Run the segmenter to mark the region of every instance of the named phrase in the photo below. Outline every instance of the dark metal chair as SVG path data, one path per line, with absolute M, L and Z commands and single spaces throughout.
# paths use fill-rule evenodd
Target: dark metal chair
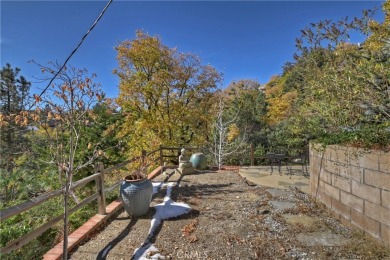
M 303 155 L 299 155 L 297 156 L 289 156 L 288 158 L 288 162 L 287 167 L 289 175 L 290 173 L 290 178 L 291 178 L 294 172 L 302 172 L 303 176 L 307 177 L 309 176 L 309 172 L 307 166 L 308 163 L 307 156 Z M 299 169 L 295 169 L 292 167 L 297 165 L 302 167 Z
M 273 167 L 275 163 L 276 165 L 274 166 L 278 166 L 278 170 L 280 175 L 282 175 L 281 168 L 283 160 L 286 164 L 288 170 L 288 165 L 286 159 L 287 158 L 285 154 L 281 153 L 276 153 L 268 152 L 266 155 L 267 159 L 270 161 L 271 167 L 271 176 L 273 172 Z

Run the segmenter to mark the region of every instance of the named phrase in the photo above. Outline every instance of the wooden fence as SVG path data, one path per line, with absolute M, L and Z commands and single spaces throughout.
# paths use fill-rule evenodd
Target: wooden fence
M 70 190 L 73 191 L 84 186 L 93 181 L 96 183 L 96 192 L 82 201 L 76 204 L 73 208 L 69 209 L 69 216 L 86 205 L 96 200 L 98 205 L 98 214 L 105 215 L 106 213 L 106 193 L 113 191 L 115 189 L 121 184 L 122 180 L 120 180 L 105 189 L 105 174 L 122 168 L 132 163 L 141 162 L 137 170 L 139 172 L 148 173 L 148 168 L 152 165 L 159 165 L 162 173 L 164 169 L 164 158 L 177 158 L 181 147 L 163 147 L 161 146 L 157 149 L 150 152 L 143 151 L 141 156 L 133 158 L 105 169 L 103 163 L 97 163 L 93 174 L 87 177 L 73 183 Z M 64 192 L 64 189 L 59 189 L 30 199 L 20 204 L 4 209 L 0 210 L 0 223 L 11 217 L 20 214 L 41 204 L 53 198 L 61 196 Z M 47 222 L 41 226 L 23 235 L 15 240 L 9 242 L 7 245 L 0 249 L 0 253 L 8 253 L 18 249 L 28 243 L 59 222 L 63 220 L 64 216 L 60 215 Z M 201 150 L 201 148 L 191 147 L 185 147 L 186 149 L 191 151 L 196 150 Z

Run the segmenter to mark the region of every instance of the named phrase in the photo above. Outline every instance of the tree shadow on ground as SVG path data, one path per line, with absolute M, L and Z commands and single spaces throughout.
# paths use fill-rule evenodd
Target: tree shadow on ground
M 172 198 L 176 201 L 178 197 L 196 197 L 194 198 L 201 197 L 199 198 L 211 197 L 215 195 L 232 194 L 236 193 L 237 194 L 241 194 L 245 192 L 244 190 L 240 189 L 232 189 L 231 187 L 235 183 L 228 183 L 226 184 L 194 184 L 188 185 L 184 184 L 176 186 L 172 193 Z
M 156 242 L 156 241 L 164 223 L 164 221 L 171 221 L 187 219 L 193 219 L 199 216 L 199 211 L 192 209 L 187 213 L 179 216 L 164 220 L 159 220 L 160 222 L 159 224 L 151 228 L 151 232 L 146 238 L 140 247 L 136 251 L 136 252 L 131 259 L 137 259 Z M 129 234 L 132 229 L 139 219 L 151 219 L 151 225 L 153 226 L 154 217 L 156 210 L 152 205 L 146 215 L 135 218 L 131 218 L 131 221 L 119 235 L 105 246 L 99 253 L 96 259 L 100 260 L 102 259 L 106 259 L 110 251 Z M 165 193 L 164 190 L 166 189 L 160 189 L 157 193 L 153 195 L 153 200 L 159 199 L 163 198 Z M 130 217 L 120 218 L 117 217 L 116 219 L 130 219 Z M 176 186 L 173 190 L 173 191 L 179 187 Z
M 172 221 L 186 219 L 191 219 L 195 218 L 200 215 L 198 210 L 191 209 L 188 213 L 167 219 L 165 219 L 155 218 L 154 214 L 151 221 L 151 227 L 148 235 L 145 240 L 142 244 L 134 253 L 134 254 L 131 259 L 138 259 L 144 255 L 145 253 L 156 241 L 160 232 L 165 221 Z M 154 199 L 159 197 L 166 193 L 162 190 L 166 190 L 160 188 L 160 190 L 154 195 Z M 177 181 L 177 183 L 181 183 L 180 182 L 183 177 L 182 175 Z M 177 189 L 178 185 L 175 185 L 175 188 L 172 189 L 172 192 Z M 165 182 L 169 180 L 169 175 L 167 179 L 166 177 Z M 173 199 L 171 194 L 170 200 L 174 200 Z M 164 198 L 164 204 L 167 203 Z
M 186 214 L 172 218 L 164 220 L 162 220 L 158 226 L 152 230 L 152 233 L 150 233 L 142 244 L 140 248 L 137 249 L 135 254 L 132 256 L 131 260 L 134 260 L 139 259 L 139 256 L 142 256 L 156 241 L 165 221 L 173 221 L 187 219 L 193 219 L 199 216 L 199 211 L 197 210 L 192 209 L 191 211 Z
M 140 219 L 151 219 L 155 213 L 155 209 L 152 207 L 150 207 L 148 212 L 146 215 L 137 217 L 132 217 L 128 215 L 125 217 L 121 217 L 117 216 L 114 220 L 130 220 L 130 222 L 122 231 L 119 235 L 105 246 L 99 253 L 96 258 L 98 260 L 105 260 L 111 250 L 127 236 L 128 236 L 130 232 L 132 229 Z
M 232 186 L 236 183 L 228 182 L 230 183 L 212 184 L 190 183 L 187 186 L 187 181 L 182 178 L 186 176 L 181 176 L 172 190 L 171 199 L 176 202 L 180 195 L 182 198 L 195 197 L 209 197 L 215 195 L 237 193 L 243 193 L 244 191 L 240 189 L 233 189 Z M 198 217 L 200 213 L 198 210 L 193 209 L 186 214 L 169 219 L 163 220 L 151 230 L 152 232 L 145 239 L 140 248 L 137 249 L 136 254 L 133 255 L 131 259 L 135 259 L 147 251 L 156 241 L 162 228 L 164 221 L 171 221 L 187 219 L 194 219 Z M 131 219 L 131 221 L 121 233 L 113 240 L 106 245 L 99 253 L 96 259 L 105 259 L 110 251 L 129 234 L 131 230 L 137 222 L 138 219 L 150 219 L 152 222 L 155 211 L 153 205 L 149 210 L 148 214 L 139 218 Z M 164 189 L 160 189 L 157 193 L 153 195 L 153 200 L 160 200 L 164 198 L 165 194 Z M 200 175 L 206 173 L 200 172 L 194 172 L 196 173 L 191 175 Z M 169 176 L 163 182 L 169 182 Z
M 113 240 L 106 245 L 99 253 L 96 258 L 98 260 L 106 259 L 107 256 L 110 251 L 121 241 L 129 234 L 131 230 L 137 222 L 139 220 L 136 218 L 132 218 L 130 222 L 120 234 Z
M 198 183 L 185 179 L 186 176 L 190 176 L 208 174 L 216 174 L 217 172 L 212 170 L 208 170 L 200 171 L 198 170 L 193 173 L 186 175 L 181 175 L 177 181 L 177 185 L 175 187 L 172 191 L 172 199 L 176 201 L 179 196 L 186 197 L 209 197 L 213 195 L 218 195 L 228 193 L 230 194 L 233 193 L 241 194 L 245 191 L 241 189 L 234 189 L 230 188 L 236 183 L 228 182 L 230 183 L 222 183 L 212 184 Z M 169 182 L 169 175 L 164 181 Z

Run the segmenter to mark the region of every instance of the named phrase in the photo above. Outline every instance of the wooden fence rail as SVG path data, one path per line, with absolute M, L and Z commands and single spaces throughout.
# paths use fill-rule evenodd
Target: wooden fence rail
M 98 208 L 98 214 L 105 215 L 106 213 L 106 198 L 105 194 L 114 190 L 121 184 L 122 180 L 119 180 L 109 187 L 105 188 L 104 174 L 120 169 L 129 164 L 141 161 L 141 165 L 137 171 L 147 173 L 147 169 L 150 165 L 145 162 L 147 162 L 147 158 L 159 152 L 157 158 L 150 160 L 154 162 L 160 161 L 161 173 L 164 167 L 164 158 L 172 158 L 178 156 L 168 155 L 164 155 L 164 150 L 175 150 L 179 151 L 182 147 L 165 147 L 161 146 L 157 149 L 150 152 L 143 151 L 142 155 L 106 168 L 105 169 L 103 163 L 97 163 L 95 166 L 95 173 L 72 184 L 70 191 L 80 188 L 93 181 L 96 183 L 96 193 L 76 204 L 73 208 L 69 209 L 69 215 L 75 212 L 93 201 L 97 200 Z M 60 189 L 30 199 L 20 204 L 4 209 L 0 210 L 0 222 L 3 222 L 13 216 L 20 214 L 40 205 L 50 199 L 61 196 L 64 192 L 64 189 Z M 28 243 L 59 222 L 63 220 L 64 216 L 60 215 L 52 219 L 41 226 L 33 230 L 10 242 L 0 250 L 1 253 L 9 253 L 19 248 Z M 200 149 L 200 148 L 191 147 L 185 148 L 189 150 Z

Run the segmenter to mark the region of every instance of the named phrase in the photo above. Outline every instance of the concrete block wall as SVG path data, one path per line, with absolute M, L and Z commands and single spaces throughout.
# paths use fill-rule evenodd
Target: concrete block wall
M 379 151 L 375 150 L 366 150 L 357 148 L 334 145 L 328 146 L 325 148 L 321 145 L 312 143 L 310 146 L 310 184 L 311 194 L 331 209 L 335 216 L 344 222 L 351 223 L 390 246 L 390 152 Z

